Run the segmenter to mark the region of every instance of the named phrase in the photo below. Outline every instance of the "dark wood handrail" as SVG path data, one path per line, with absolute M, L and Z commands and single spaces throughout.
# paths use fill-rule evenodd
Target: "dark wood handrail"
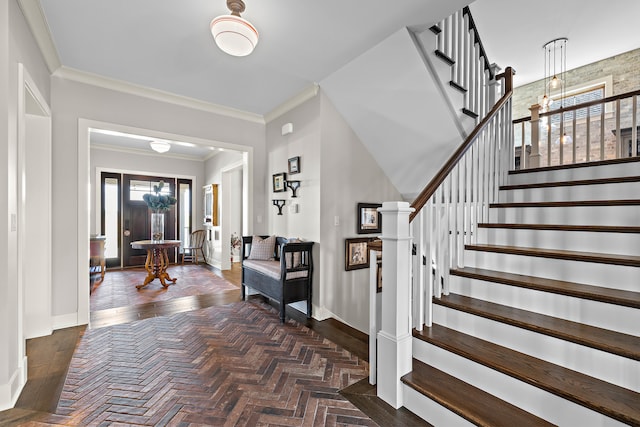
M 542 117 L 550 116 L 563 113 L 565 112 L 577 110 L 590 107 L 596 105 L 602 104 L 628 98 L 635 96 L 640 95 L 640 90 L 636 90 L 620 94 L 597 100 L 590 101 L 572 106 L 565 107 L 555 110 L 548 111 L 540 114 L 539 116 Z M 513 120 L 512 124 L 516 124 L 532 120 L 531 119 L 531 116 L 528 116 Z
M 411 222 L 457 164 L 470 147 L 477 136 L 497 114 L 499 111 L 507 102 L 511 97 L 513 92 L 512 81 L 514 73 L 512 67 L 507 67 L 504 72 L 495 78 L 504 78 L 505 84 L 505 93 L 496 103 L 491 110 L 473 130 L 470 134 L 449 159 L 413 202 L 410 206 L 415 209 L 410 215 L 410 222 Z
M 480 51 L 480 55 L 485 58 L 485 68 L 489 73 L 490 80 L 494 78 L 494 73 L 492 68 L 491 68 L 489 60 L 483 45 L 477 28 L 470 10 L 468 6 L 463 7 L 463 14 L 468 15 L 469 19 L 469 29 L 474 31 L 476 35 L 476 41 L 479 45 Z

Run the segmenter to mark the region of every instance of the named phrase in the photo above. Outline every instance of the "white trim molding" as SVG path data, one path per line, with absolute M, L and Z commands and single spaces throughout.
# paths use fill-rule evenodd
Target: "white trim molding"
M 23 356 L 22 362 L 12 374 L 8 382 L 0 385 L 0 411 L 13 408 L 27 380 L 27 357 Z
M 268 123 L 286 113 L 310 99 L 314 98 L 319 93 L 319 85 L 315 83 L 281 104 L 269 112 L 264 117 L 264 122 Z
M 38 0 L 18 0 L 19 5 L 44 58 L 47 66 L 50 73 L 54 73 L 62 65 L 57 50 L 53 41 L 51 35 L 44 13 Z
M 102 88 L 147 98 L 154 100 L 212 113 L 224 116 L 261 124 L 265 123 L 263 116 L 253 113 L 235 109 L 220 105 L 148 87 L 79 70 L 70 67 L 62 66 L 52 74 L 56 77 Z

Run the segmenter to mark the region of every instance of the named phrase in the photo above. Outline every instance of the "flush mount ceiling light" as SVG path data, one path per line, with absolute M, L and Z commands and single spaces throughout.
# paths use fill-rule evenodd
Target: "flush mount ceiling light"
M 250 54 L 254 49 L 258 41 L 258 32 L 254 26 L 246 20 L 240 17 L 240 13 L 245 11 L 245 3 L 241 0 L 227 0 L 227 6 L 232 13 L 229 15 L 222 15 L 215 18 L 211 21 L 210 28 L 215 41 L 219 48 L 226 53 L 235 56 L 245 56 Z
M 164 153 L 170 150 L 171 146 L 169 142 L 165 141 L 155 140 L 153 140 L 149 142 L 150 147 L 155 151 L 159 153 Z

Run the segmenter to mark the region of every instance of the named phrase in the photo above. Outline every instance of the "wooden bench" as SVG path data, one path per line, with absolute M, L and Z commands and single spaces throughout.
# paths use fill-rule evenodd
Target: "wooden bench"
M 242 236 L 242 300 L 246 298 L 246 287 L 250 288 L 259 293 L 278 302 L 280 307 L 280 321 L 285 322 L 285 308 L 288 303 L 307 300 L 307 318 L 311 318 L 312 310 L 312 283 L 313 267 L 312 252 L 313 242 L 299 242 L 294 243 L 283 237 L 277 237 L 272 260 L 255 260 L 249 259 L 253 236 Z M 270 236 L 259 236 L 264 239 Z

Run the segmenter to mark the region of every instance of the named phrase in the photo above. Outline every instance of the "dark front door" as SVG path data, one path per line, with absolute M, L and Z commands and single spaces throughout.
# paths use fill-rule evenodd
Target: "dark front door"
M 146 251 L 138 249 L 131 249 L 131 241 L 150 240 L 150 226 L 151 212 L 142 198 L 145 193 L 152 193 L 154 185 L 158 184 L 161 179 L 165 184 L 162 192 L 175 197 L 175 178 L 155 177 L 123 174 L 123 234 L 122 238 L 123 260 L 123 266 L 130 266 L 145 265 Z M 164 240 L 172 240 L 176 238 L 175 219 L 175 206 L 165 213 L 164 226 Z M 171 262 L 175 262 L 175 249 L 169 256 Z

